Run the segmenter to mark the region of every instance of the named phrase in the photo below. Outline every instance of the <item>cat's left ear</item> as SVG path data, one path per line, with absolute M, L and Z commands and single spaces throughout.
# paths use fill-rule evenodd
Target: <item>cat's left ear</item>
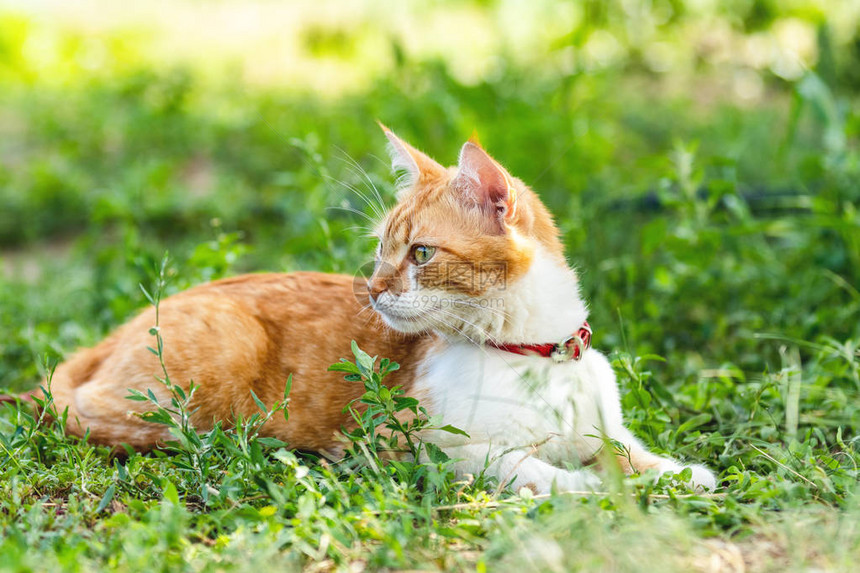
M 401 139 L 383 124 L 379 124 L 390 143 L 388 149 L 392 164 L 392 171 L 404 173 L 403 178 L 398 181 L 398 186 L 401 190 L 410 188 L 424 178 L 441 177 L 446 173 L 445 168 L 422 152 L 416 149 Z
M 452 181 L 451 186 L 470 200 L 476 202 L 481 209 L 492 215 L 500 223 L 510 224 L 516 215 L 517 203 L 517 194 L 512 178 L 505 169 L 484 151 L 474 137 L 462 147 L 459 158 L 458 173 Z

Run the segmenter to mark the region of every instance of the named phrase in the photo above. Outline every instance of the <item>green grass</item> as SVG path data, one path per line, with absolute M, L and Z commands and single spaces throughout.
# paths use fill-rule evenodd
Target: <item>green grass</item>
M 313 269 L 351 274 L 370 258 L 374 245 L 363 237 L 361 212 L 370 212 L 359 195 L 374 185 L 393 203 L 392 184 L 376 119 L 448 164 L 475 128 L 491 153 L 538 192 L 556 216 L 572 263 L 579 269 L 598 348 L 614 359 L 629 425 L 651 448 L 715 467 L 723 485 L 716 495 L 692 495 L 670 478 L 608 479 L 606 496 L 533 498 L 526 492 L 499 491 L 490 478 L 457 481 L 443 452 L 433 451 L 427 464 L 391 463 L 375 453 L 381 439 L 372 432 L 354 434 L 355 450 L 336 465 L 254 434 L 265 412 L 230 431 L 219 429 L 201 436 L 179 424 L 175 446 L 145 455 L 115 456 L 7 406 L 0 412 L 0 569 L 28 571 L 104 569 L 217 571 L 417 568 L 447 570 L 711 570 L 745 565 L 749 570 L 853 570 L 860 557 L 858 482 L 860 406 L 860 113 L 856 58 L 846 50 L 827 58 L 827 16 L 763 9 L 721 15 L 745 37 L 787 15 L 819 21 L 819 66 L 792 81 L 761 72 L 768 99 L 743 106 L 719 89 L 720 69 L 696 70 L 680 92 L 631 54 L 617 67 L 561 73 L 521 67 L 512 59 L 479 83 L 458 80 L 445 60 L 414 60 L 401 53 L 395 67 L 358 92 L 325 98 L 297 89 L 206 82 L 191 68 L 122 62 L 123 44 L 108 49 L 108 73 L 94 73 L 75 63 L 73 35 L 59 42 L 73 79 L 59 82 L 33 67 L 19 17 L 0 17 L 0 263 L 0 386 L 16 392 L 35 386 L 64 355 L 94 342 L 149 303 L 139 286 L 167 294 L 204 281 L 248 271 Z M 415 405 L 379 393 L 365 359 L 345 384 L 368 384 L 379 418 L 364 420 L 370 430 L 393 409 Z M 157 289 L 164 252 L 172 253 L 163 288 Z M 690 94 L 709 84 L 717 96 L 705 101 Z M 683 23 L 669 22 L 661 33 L 670 37 Z M 620 26 L 611 12 L 605 27 Z

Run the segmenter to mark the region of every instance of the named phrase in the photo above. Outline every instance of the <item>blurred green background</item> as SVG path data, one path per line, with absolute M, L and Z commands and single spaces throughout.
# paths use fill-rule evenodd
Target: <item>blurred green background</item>
M 836 426 L 856 434 L 860 373 L 856 351 L 860 340 L 860 231 L 858 161 L 860 62 L 860 4 L 848 1 L 668 0 L 601 2 L 251 2 L 186 1 L 164 2 L 0 2 L 0 296 L 0 386 L 24 389 L 38 382 L 40 357 L 55 359 L 94 342 L 145 304 L 138 283 L 150 284 L 154 265 L 168 249 L 174 258 L 174 290 L 229 273 L 310 269 L 351 273 L 367 260 L 373 247 L 360 228 L 371 209 L 360 198 L 377 186 L 390 203 L 392 183 L 376 118 L 444 163 L 452 163 L 462 142 L 476 129 L 487 150 L 537 191 L 555 214 L 592 309 L 597 348 L 656 358 L 622 381 L 633 421 L 664 447 L 735 460 L 731 436 L 741 433 L 774 440 L 777 426 L 799 431 L 825 431 L 818 441 L 829 444 Z M 802 401 L 786 403 L 786 379 L 802 370 Z M 696 431 L 677 432 L 678 422 L 698 414 Z

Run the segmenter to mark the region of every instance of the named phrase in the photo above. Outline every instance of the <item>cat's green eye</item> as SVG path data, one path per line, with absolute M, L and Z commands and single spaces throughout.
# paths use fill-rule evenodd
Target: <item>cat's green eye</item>
M 435 247 L 428 246 L 422 245 L 415 245 L 412 250 L 412 257 L 416 263 L 416 264 L 421 265 L 426 263 L 432 258 L 436 251 Z

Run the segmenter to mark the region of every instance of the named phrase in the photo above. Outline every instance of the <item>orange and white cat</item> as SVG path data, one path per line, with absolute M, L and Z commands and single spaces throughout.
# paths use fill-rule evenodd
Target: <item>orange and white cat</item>
M 394 168 L 404 173 L 398 201 L 380 224 L 376 266 L 363 299 L 354 295 L 354 277 L 316 273 L 251 274 L 204 284 L 163 300 L 159 318 L 167 371 L 174 384 L 198 383 L 192 421 L 200 431 L 258 411 L 250 390 L 268 405 L 282 398 L 288 376 L 293 376 L 289 421 L 274 416 L 261 432 L 284 440 L 294 448 L 338 455 L 343 445 L 339 430 L 350 423 L 343 406 L 363 392 L 361 385 L 344 381 L 341 374 L 326 368 L 350 353 L 352 339 L 369 354 L 388 357 L 402 365 L 385 380 L 419 399 L 428 412 L 465 431 L 468 437 L 431 430 L 422 437 L 445 449 L 462 474 L 487 471 L 515 488 L 583 490 L 599 488 L 597 475 L 576 466 L 595 458 L 608 437 L 628 451 L 617 459 L 626 473 L 648 470 L 679 472 L 683 463 L 650 453 L 623 424 L 616 378 L 605 356 L 590 348 L 586 305 L 579 293 L 577 277 L 567 264 L 553 219 L 536 195 L 472 141 L 463 146 L 457 167 L 445 168 L 385 129 Z M 168 393 L 154 378 L 162 372 L 157 357 L 146 349 L 153 344 L 154 308 L 147 309 L 92 349 L 82 350 L 57 368 L 51 384 L 58 410 L 68 409 L 68 431 L 102 444 L 127 443 L 143 450 L 170 438 L 164 426 L 142 421 L 133 411 L 147 407 L 125 399 L 129 389 L 150 390 L 167 403 Z M 713 490 L 716 477 L 702 465 L 692 465 L 692 483 Z

